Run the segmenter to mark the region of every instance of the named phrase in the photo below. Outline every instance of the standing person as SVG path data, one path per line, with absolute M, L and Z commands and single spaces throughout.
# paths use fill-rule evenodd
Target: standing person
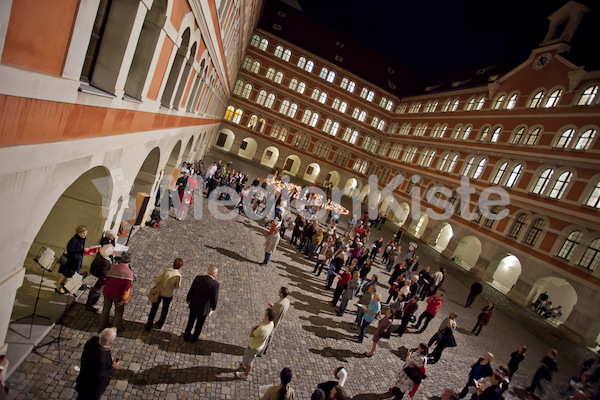
M 174 295 L 174 291 L 180 287 L 181 279 L 182 277 L 179 270 L 183 265 L 183 260 L 180 258 L 175 258 L 172 268 L 168 268 L 162 271 L 157 278 L 155 278 L 153 282 L 158 290 L 158 300 L 154 303 L 152 303 L 151 310 L 145 327 L 146 333 L 151 330 L 161 300 L 163 304 L 159 321 L 154 325 L 157 329 L 161 329 L 166 319 L 171 301 Z
M 426 310 L 420 316 L 417 322 L 413 327 L 418 330 L 423 320 L 425 321 L 423 326 L 418 332 L 419 334 L 425 331 L 429 323 L 437 314 L 444 300 L 441 298 L 443 297 L 442 293 L 436 293 L 427 299 L 427 306 Z
M 373 298 L 367 307 L 363 307 L 364 314 L 363 321 L 361 326 L 360 333 L 357 339 L 357 343 L 362 343 L 368 326 L 376 317 L 380 313 L 381 309 L 380 299 L 378 294 L 374 292 Z
M 263 349 L 268 337 L 271 333 L 274 325 L 273 320 L 275 316 L 275 312 L 269 308 L 266 311 L 261 324 L 256 326 L 251 330 L 248 345 L 244 352 L 242 364 L 241 364 L 244 369 L 244 372 L 236 371 L 235 375 L 239 378 L 244 380 L 248 380 L 252 369 L 253 364 L 257 356 L 261 351 Z
M 511 379 L 514 374 L 518 369 L 520 363 L 524 360 L 525 356 L 524 355 L 527 350 L 527 346 L 521 345 L 518 350 L 512 353 L 511 354 L 511 358 L 508 364 L 508 370 L 509 372 L 508 377 Z
M 475 282 L 471 285 L 470 292 L 468 296 L 465 304 L 465 308 L 469 308 L 480 293 L 482 293 L 483 287 L 481 281 L 476 281 L 478 282 Z
M 440 267 L 439 270 L 434 273 L 432 277 L 433 281 L 432 283 L 432 287 L 430 290 L 429 295 L 433 294 L 437 292 L 441 286 L 445 278 L 446 269 Z
M 84 253 L 89 250 L 85 246 L 86 237 L 88 232 L 86 226 L 81 225 L 76 228 L 76 233 L 69 241 L 66 249 L 67 255 L 67 259 L 66 263 L 60 266 L 58 272 L 62 274 L 57 283 L 55 290 L 55 292 L 62 294 L 66 293 L 63 287 L 75 273 L 81 269 Z
M 380 237 L 378 240 L 373 243 L 371 250 L 370 259 L 374 261 L 375 261 L 377 255 L 380 251 L 383 245 L 383 237 Z
M 349 220 L 345 231 L 344 232 L 344 236 L 348 236 L 350 233 L 354 231 L 357 222 L 356 217 L 355 219 L 353 215 Z
M 107 280 L 103 290 L 104 298 L 104 304 L 100 322 L 99 331 L 109 326 L 109 314 L 113 304 L 115 305 L 115 314 L 112 322 L 112 326 L 116 327 L 119 332 L 125 329 L 122 320 L 125 304 L 129 303 L 133 278 L 133 273 L 129 267 L 131 261 L 131 257 L 129 253 L 123 253 L 121 256 L 121 263 L 112 265 L 107 274 Z
M 374 353 L 377 347 L 379 341 L 382 335 L 388 338 L 390 332 L 394 317 L 394 313 L 389 307 L 386 311 L 384 318 L 380 319 L 375 333 L 373 337 L 373 341 L 372 346 L 370 352 L 364 353 L 367 357 L 371 357 Z
M 400 227 L 396 233 L 394 235 L 393 240 L 394 244 L 396 244 L 397 245 L 401 240 L 403 232 L 403 229 Z
M 430 267 L 428 266 L 419 272 L 419 283 L 421 290 L 419 294 L 421 299 L 425 299 L 428 295 L 433 282 L 433 279 L 430 273 Z
M 284 368 L 280 373 L 280 385 L 273 386 L 267 390 L 260 400 L 297 400 L 298 398 L 295 394 L 294 389 L 290 387 L 289 383 L 291 382 L 292 376 L 292 371 L 288 368 Z
M 436 348 L 431 355 L 431 364 L 434 364 L 438 362 L 445 348 L 458 346 L 453 336 L 456 325 L 452 323 L 455 322 L 449 320 L 446 327 L 442 330 L 437 340 Z
M 270 259 L 271 255 L 275 250 L 281 238 L 279 232 L 280 228 L 276 227 L 272 233 L 268 236 L 265 245 L 265 254 L 263 262 L 259 265 L 267 265 Z
M 378 229 L 381 230 L 381 229 L 384 225 L 387 219 L 387 214 L 383 215 L 380 219 L 380 225 Z
M 424 373 L 423 369 L 426 363 L 426 359 L 428 352 L 428 347 L 425 343 L 420 343 L 416 351 L 410 351 L 399 375 L 398 380 L 394 387 L 391 390 L 392 394 L 395 395 L 394 400 L 398 400 L 402 399 L 404 394 L 413 390 L 415 384 L 419 385 Z M 418 372 L 413 372 L 416 370 L 421 372 L 420 378 Z M 413 377 L 409 376 L 410 373 Z
M 75 389 L 78 393 L 77 400 L 99 400 L 105 391 L 116 368 L 119 368 L 119 357 L 113 361 L 111 354 L 110 347 L 117 335 L 117 328 L 104 328 L 99 336 L 94 336 L 85 343 L 81 358 L 79 375 L 76 379 L 76 384 Z
M 208 274 L 202 276 L 198 275 L 194 280 L 188 292 L 186 299 L 190 312 L 186 328 L 183 335 L 184 341 L 193 343 L 197 341 L 201 333 L 206 317 L 215 310 L 217 305 L 219 292 L 219 284 L 216 280 L 218 273 L 218 269 L 215 265 L 208 268 Z M 195 323 L 195 329 L 192 335 L 191 331 Z
M 336 306 L 339 299 L 343 292 L 346 288 L 352 277 L 352 275 L 350 271 L 352 267 L 348 267 L 344 272 L 338 279 L 335 291 L 334 292 L 332 300 L 330 303 L 331 306 Z
M 96 312 L 99 310 L 95 306 L 101 294 L 107 279 L 106 275 L 107 275 L 112 263 L 111 258 L 114 253 L 114 248 L 112 244 L 105 244 L 100 249 L 90 267 L 90 273 L 98 279 L 95 284 L 90 290 L 85 307 L 87 311 Z
M 474 387 L 476 381 L 482 378 L 490 376 L 494 373 L 494 371 L 491 365 L 494 358 L 493 354 L 488 352 L 483 357 L 478 359 L 474 364 L 472 364 L 467 383 L 463 389 L 459 394 L 459 399 L 464 398 L 469 392 L 469 388 Z
M 476 324 L 472 331 L 477 337 L 481 331 L 483 326 L 486 326 L 489 322 L 493 314 L 494 310 L 494 303 L 490 302 L 487 306 L 481 309 L 481 313 L 478 315 Z
M 557 360 L 556 359 L 558 352 L 554 349 L 549 349 L 548 354 L 543 357 L 541 364 L 534 376 L 531 384 L 526 390 L 531 393 L 534 393 L 537 388 L 539 388 L 541 393 L 544 394 L 544 389 L 540 384 L 540 380 L 544 379 L 545 380 L 551 381 L 552 375 L 558 368 Z
M 290 302 L 288 298 L 289 292 L 288 287 L 281 287 L 278 293 L 279 299 L 276 303 L 269 302 L 268 305 L 274 312 L 275 314 L 273 322 L 274 326 L 273 331 L 269 336 L 262 351 L 259 356 L 266 354 L 268 348 L 272 340 L 275 330 L 278 326 L 281 320 L 288 311 L 290 306 Z
M 345 312 L 348 302 L 353 298 L 355 293 L 360 287 L 360 283 L 359 274 L 357 270 L 352 273 L 352 279 L 348 283 L 346 287 L 343 292 L 340 307 L 337 312 L 337 316 L 343 316 Z
M 376 291 L 376 285 L 370 285 L 360 298 L 358 304 L 363 305 L 367 305 L 372 301 L 373 295 Z M 364 314 L 363 308 L 359 306 L 357 310 L 356 315 L 355 321 L 353 324 L 352 329 L 356 329 L 361 326 Z
M 412 317 L 417 310 L 418 306 L 419 296 L 415 296 L 404 306 L 401 324 L 396 331 L 400 338 L 404 333 Z
M 437 332 L 435 333 L 429 341 L 428 344 L 429 347 L 433 346 L 433 344 L 439 340 L 445 328 L 449 327 L 454 332 L 456 328 L 456 320 L 457 316 L 455 312 L 453 312 L 448 316 L 450 317 L 445 318 L 440 325 Z

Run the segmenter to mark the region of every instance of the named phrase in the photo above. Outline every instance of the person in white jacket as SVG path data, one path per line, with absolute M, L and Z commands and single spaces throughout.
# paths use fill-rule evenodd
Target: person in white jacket
M 145 328 L 146 332 L 149 332 L 153 326 L 154 320 L 161 300 L 163 304 L 160 317 L 154 328 L 161 329 L 165 322 L 168 312 L 170 304 L 174 294 L 174 291 L 180 287 L 182 277 L 179 270 L 183 265 L 183 260 L 180 258 L 176 258 L 173 264 L 173 267 L 163 270 L 153 282 L 158 290 L 159 294 L 158 300 L 152 304 L 151 310 Z

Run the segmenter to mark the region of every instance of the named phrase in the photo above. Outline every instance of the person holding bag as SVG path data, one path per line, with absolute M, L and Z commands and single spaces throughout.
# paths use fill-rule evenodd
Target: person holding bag
M 131 255 L 126 252 L 121 255 L 121 263 L 113 264 L 107 274 L 107 280 L 103 290 L 104 298 L 104 305 L 99 326 L 99 330 L 112 326 L 116 327 L 119 332 L 125 329 L 123 325 L 122 318 L 125 306 L 129 302 L 131 295 L 131 289 L 134 277 L 129 265 L 131 261 Z M 111 326 L 109 323 L 109 316 L 113 303 L 115 306 L 115 313 Z
M 163 304 L 159 321 L 153 326 L 158 329 L 161 329 L 165 322 L 174 293 L 174 291 L 180 287 L 181 279 L 182 277 L 179 270 L 183 265 L 183 260 L 180 258 L 176 258 L 172 268 L 168 268 L 162 271 L 156 279 L 152 282 L 156 285 L 149 291 L 148 297 L 152 304 L 151 310 L 145 327 L 145 331 L 148 332 L 152 329 L 155 317 L 157 313 L 160 302 Z
M 428 346 L 424 343 L 420 343 L 416 351 L 408 351 L 407 359 L 399 375 L 396 385 L 390 389 L 391 393 L 395 396 L 393 399 L 398 400 L 402 399 L 405 393 L 410 392 L 413 397 L 421 381 L 426 378 L 424 370 L 427 360 Z
M 55 290 L 56 293 L 65 294 L 64 285 L 81 269 L 84 253 L 88 251 L 88 249 L 85 245 L 88 229 L 83 225 L 81 225 L 76 228 L 76 233 L 70 240 L 67 245 L 66 252 L 66 262 L 60 265 L 58 272 L 62 274 L 57 283 Z

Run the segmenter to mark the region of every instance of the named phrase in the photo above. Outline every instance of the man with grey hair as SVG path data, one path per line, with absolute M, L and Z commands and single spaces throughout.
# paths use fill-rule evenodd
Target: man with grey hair
M 183 335 L 184 341 L 194 343 L 197 341 L 201 333 L 206 317 L 216 309 L 219 291 L 219 283 L 215 280 L 219 270 L 215 265 L 208 268 L 208 274 L 203 276 L 197 275 L 190 288 L 186 298 L 190 311 L 188 322 Z M 191 329 L 195 326 L 193 334 Z
M 110 346 L 115 339 L 117 334 L 116 328 L 112 327 L 103 329 L 99 336 L 94 336 L 85 343 L 81 358 L 80 372 L 76 380 L 76 384 L 75 389 L 78 393 L 77 400 L 93 400 L 100 399 L 107 387 L 115 369 L 119 367 L 119 359 L 118 357 L 113 361 L 110 350 Z
M 96 256 L 90 267 L 90 272 L 94 277 L 98 278 L 95 285 L 91 288 L 85 306 L 86 310 L 93 312 L 97 312 L 98 310 L 95 306 L 99 299 L 103 288 L 106 283 L 108 271 L 110 270 L 112 262 L 111 258 L 114 253 L 114 249 L 113 245 L 109 243 L 102 246 Z

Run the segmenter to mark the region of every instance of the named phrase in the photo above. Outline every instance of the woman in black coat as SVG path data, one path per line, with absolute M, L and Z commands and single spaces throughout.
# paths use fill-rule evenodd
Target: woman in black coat
M 105 391 L 115 370 L 119 365 L 119 360 L 118 358 L 113 362 L 110 350 L 110 345 L 116 337 L 116 328 L 105 328 L 98 336 L 94 336 L 85 343 L 81 358 L 80 372 L 76 380 L 75 390 L 79 393 L 77 400 L 99 400 Z
M 76 228 L 76 234 L 70 240 L 67 245 L 67 260 L 65 264 L 61 265 L 58 272 L 63 275 L 58 281 L 55 291 L 64 295 L 65 291 L 63 287 L 74 274 L 79 271 L 82 265 L 83 255 L 89 250 L 85 246 L 85 242 L 88 231 L 84 225 L 81 225 Z
M 493 354 L 488 352 L 483 358 L 481 358 L 475 363 L 471 366 L 471 370 L 469 374 L 469 379 L 466 385 L 463 389 L 459 395 L 459 400 L 466 396 L 469 391 L 469 388 L 474 386 L 474 382 L 481 378 L 491 376 L 494 372 L 491 364 L 494 358 Z

